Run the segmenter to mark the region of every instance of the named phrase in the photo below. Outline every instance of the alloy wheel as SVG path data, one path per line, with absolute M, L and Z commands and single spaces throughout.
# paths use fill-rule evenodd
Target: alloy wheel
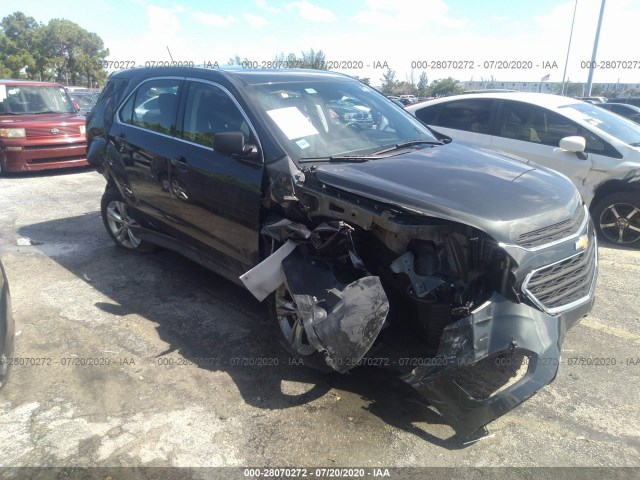
M 110 230 L 114 238 L 123 246 L 130 249 L 135 249 L 139 247 L 142 240 L 135 236 L 131 229 L 139 224 L 129 216 L 127 207 L 125 203 L 121 201 L 112 200 L 108 205 L 106 210 L 107 214 L 107 222 Z
M 633 205 L 625 203 L 617 203 L 609 206 L 602 211 L 599 220 L 599 226 L 602 233 L 609 241 L 619 244 L 629 244 L 637 242 L 640 238 L 640 209 Z
M 276 316 L 282 333 L 290 348 L 302 356 L 308 356 L 313 354 L 317 351 L 309 342 L 304 327 L 302 318 L 297 309 L 296 304 L 292 296 L 287 287 L 283 284 L 275 291 L 275 300 Z

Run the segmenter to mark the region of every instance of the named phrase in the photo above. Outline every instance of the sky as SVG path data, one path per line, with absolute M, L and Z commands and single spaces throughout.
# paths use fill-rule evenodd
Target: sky
M 58 1 L 27 0 L 0 4 L 0 18 L 18 10 L 46 24 L 51 18 L 65 18 L 100 36 L 110 52 L 108 60 L 133 63 L 137 65 L 168 60 L 221 65 L 236 55 L 261 65 L 281 53 L 323 50 L 326 60 L 338 63 L 337 71 L 371 79 L 372 85 L 379 85 L 386 65 L 395 70 L 397 80 L 416 80 L 423 70 L 430 81 L 451 76 L 457 80 L 536 81 L 549 74 L 549 81 L 562 81 L 574 9 L 575 0 L 237 0 L 198 0 L 187 2 L 163 0 L 124 0 Z M 640 15 L 640 0 L 610 0 L 606 2 L 596 61 L 606 63 L 594 72 L 594 83 L 640 83 L 640 53 L 637 40 Z M 601 0 L 578 0 L 566 78 L 575 82 L 586 82 L 594 41 Z

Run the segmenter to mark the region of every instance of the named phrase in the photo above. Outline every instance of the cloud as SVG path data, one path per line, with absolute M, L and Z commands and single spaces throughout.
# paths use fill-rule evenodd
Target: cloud
M 255 2 L 258 7 L 263 10 L 270 13 L 279 13 L 280 11 L 279 9 L 268 5 L 266 0 L 256 0 Z
M 433 25 L 435 24 L 450 28 L 461 27 L 467 24 L 467 20 L 454 18 L 447 15 L 450 7 L 442 0 L 366 0 L 367 9 L 357 12 L 354 18 L 356 22 L 388 28 L 392 25 L 396 25 L 400 29 L 405 30 L 409 28 L 424 28 L 427 23 Z M 411 21 L 417 18 L 417 22 Z
M 328 21 L 332 21 L 336 20 L 336 17 L 332 11 L 313 4 L 306 0 L 302 0 L 300 1 L 292 2 L 286 5 L 287 10 L 297 9 L 301 17 L 302 17 L 308 20 L 325 22 Z
M 250 13 L 245 13 L 244 12 L 243 17 L 245 20 L 251 27 L 256 28 L 262 28 L 268 23 L 267 20 L 262 17 L 257 16 Z
M 158 34 L 162 34 L 167 36 L 171 36 L 177 33 L 181 28 L 179 20 L 176 14 L 180 13 L 184 10 L 182 6 L 178 6 L 173 8 L 164 8 L 153 5 L 148 5 L 146 9 L 148 20 L 148 26 L 147 35 L 154 36 Z
M 200 12 L 195 12 L 192 17 L 198 22 L 208 26 L 220 27 L 224 27 L 228 26 L 237 22 L 236 18 L 230 15 L 225 17 L 225 16 Z

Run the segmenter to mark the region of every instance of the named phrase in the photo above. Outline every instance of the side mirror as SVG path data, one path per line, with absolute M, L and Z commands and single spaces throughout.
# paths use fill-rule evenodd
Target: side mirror
M 244 134 L 240 131 L 233 131 L 229 132 L 214 133 L 214 150 L 222 154 L 242 156 L 249 156 L 258 150 L 253 145 L 245 144 L 244 141 Z
M 559 143 L 559 147 L 567 151 L 576 153 L 580 152 L 584 152 L 586 145 L 586 141 L 584 137 L 578 136 L 569 136 L 561 139 Z
M 560 148 L 566 151 L 575 153 L 580 160 L 587 160 L 587 155 L 585 151 L 586 145 L 586 141 L 584 137 L 578 136 L 569 136 L 561 139 L 559 143 Z

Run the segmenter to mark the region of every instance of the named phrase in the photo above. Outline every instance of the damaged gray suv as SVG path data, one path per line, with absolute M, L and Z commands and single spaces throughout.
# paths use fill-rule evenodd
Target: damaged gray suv
M 149 251 L 157 245 L 172 249 L 249 289 L 258 300 L 267 300 L 275 329 L 288 352 L 315 369 L 345 372 L 363 363 L 390 368 L 422 393 L 463 438 L 516 406 L 556 377 L 564 333 L 592 309 L 597 272 L 597 248 L 593 224 L 577 190 L 567 178 L 542 167 L 523 164 L 492 152 L 460 145 L 434 132 L 370 87 L 344 75 L 306 70 L 261 70 L 180 68 L 132 69 L 113 74 L 87 120 L 88 159 L 108 180 L 101 207 L 106 230 L 117 246 L 134 251 Z M 346 99 L 353 99 L 372 122 L 362 123 L 334 108 Z

